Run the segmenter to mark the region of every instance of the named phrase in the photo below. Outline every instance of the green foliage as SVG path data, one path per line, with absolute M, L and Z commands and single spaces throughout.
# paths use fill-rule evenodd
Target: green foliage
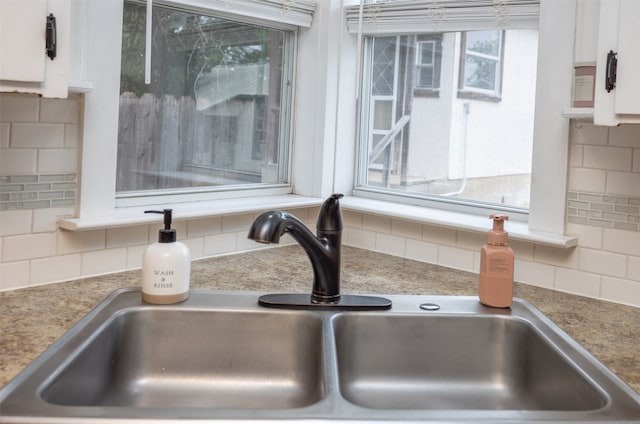
M 157 95 L 187 96 L 194 97 L 193 93 L 195 82 L 199 75 L 209 72 L 218 65 L 265 63 L 269 61 L 269 30 L 255 26 L 243 24 L 215 17 L 180 11 L 154 5 L 152 22 L 151 85 L 146 85 L 144 81 L 145 67 L 145 47 L 146 5 L 131 1 L 125 1 L 123 22 L 121 76 L 120 93 L 132 92 L 140 96 L 145 93 L 153 93 Z

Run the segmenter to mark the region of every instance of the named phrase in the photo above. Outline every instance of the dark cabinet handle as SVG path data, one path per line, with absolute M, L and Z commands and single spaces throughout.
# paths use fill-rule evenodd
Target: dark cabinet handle
M 46 53 L 48 57 L 52 60 L 56 57 L 57 53 L 57 36 L 56 19 L 54 15 L 50 14 L 46 19 Z
M 607 92 L 611 92 L 615 88 L 616 84 L 617 70 L 617 53 L 615 53 L 611 50 L 607 55 L 606 72 L 606 76 L 605 87 Z

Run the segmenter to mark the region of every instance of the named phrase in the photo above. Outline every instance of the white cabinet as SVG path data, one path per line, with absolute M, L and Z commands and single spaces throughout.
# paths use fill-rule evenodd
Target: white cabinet
M 0 91 L 5 92 L 38 93 L 46 97 L 67 97 L 68 89 L 70 10 L 70 0 L 0 0 L 0 75 Z M 54 59 L 48 58 L 46 50 L 47 17 L 51 14 L 56 18 L 56 54 Z
M 640 38 L 640 0 L 602 0 L 600 6 L 597 58 L 597 66 L 595 94 L 594 121 L 595 125 L 617 125 L 621 123 L 640 123 L 640 50 L 637 45 Z M 609 52 L 615 52 L 617 60 L 615 88 L 608 91 L 606 86 L 607 68 L 611 67 L 607 62 L 607 56 Z

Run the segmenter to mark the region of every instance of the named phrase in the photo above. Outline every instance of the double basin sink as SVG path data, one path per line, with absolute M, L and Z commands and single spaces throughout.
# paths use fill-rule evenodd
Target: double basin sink
M 474 297 L 432 296 L 387 296 L 393 303 L 391 310 L 354 312 L 268 309 L 257 305 L 258 294 L 193 291 L 187 301 L 176 305 L 154 306 L 141 303 L 139 290 L 127 289 L 114 292 L 0 392 L 0 422 L 69 423 L 180 420 L 322 420 L 462 423 L 469 422 L 627 422 L 640 419 L 640 395 L 624 383 L 529 303 L 516 299 L 511 309 L 495 309 L 483 307 Z

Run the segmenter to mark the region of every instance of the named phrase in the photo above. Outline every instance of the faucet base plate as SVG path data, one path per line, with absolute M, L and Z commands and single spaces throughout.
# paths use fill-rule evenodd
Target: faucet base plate
M 348 310 L 352 311 L 373 310 L 382 310 L 391 308 L 392 302 L 385 298 L 381 297 L 357 295 L 341 295 L 338 301 L 334 303 L 316 303 L 312 302 L 310 294 L 300 294 L 286 293 L 284 294 L 269 294 L 261 296 L 258 300 L 259 305 L 267 307 L 287 309 L 296 309 L 333 310 Z

